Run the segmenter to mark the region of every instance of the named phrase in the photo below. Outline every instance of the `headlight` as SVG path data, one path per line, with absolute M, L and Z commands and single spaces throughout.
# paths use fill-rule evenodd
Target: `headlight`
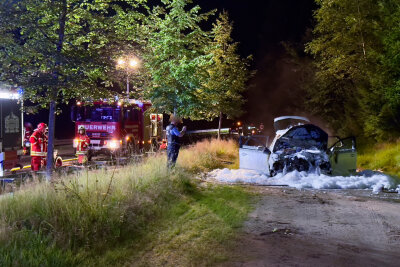
M 115 149 L 119 147 L 120 143 L 118 140 L 112 140 L 108 142 L 107 141 L 107 146 L 111 149 Z

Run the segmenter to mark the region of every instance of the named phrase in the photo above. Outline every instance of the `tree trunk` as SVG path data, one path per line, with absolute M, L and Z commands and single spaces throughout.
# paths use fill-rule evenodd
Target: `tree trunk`
M 220 140 L 221 136 L 222 119 L 223 115 L 221 111 L 219 117 L 218 133 L 218 140 Z
M 360 4 L 358 0 L 357 2 L 357 6 L 359 18 L 359 24 L 358 22 L 360 29 L 361 42 L 362 48 L 364 61 L 366 61 L 366 53 L 365 42 L 363 32 L 363 28 L 361 23 L 361 19 Z
M 47 181 L 51 181 L 53 169 L 54 167 L 54 143 L 55 123 L 56 103 L 53 99 L 50 103 L 49 112 L 48 133 L 48 149 L 47 156 L 46 173 L 46 177 Z
M 54 164 L 54 143 L 55 123 L 56 101 L 58 93 L 58 87 L 52 90 L 52 96 L 51 94 L 52 99 L 50 103 L 49 111 L 49 115 L 48 130 L 49 128 L 48 137 L 48 149 L 47 156 L 46 173 L 46 177 L 47 181 L 51 181 Z M 58 56 L 55 65 L 54 79 L 57 84 L 59 81 L 59 72 L 58 68 L 60 67 L 62 62 L 60 61 L 62 53 L 63 46 L 65 35 L 65 28 L 67 12 L 67 0 L 62 0 L 62 7 L 61 11 L 59 15 L 59 24 L 58 37 L 57 48 L 56 46 Z

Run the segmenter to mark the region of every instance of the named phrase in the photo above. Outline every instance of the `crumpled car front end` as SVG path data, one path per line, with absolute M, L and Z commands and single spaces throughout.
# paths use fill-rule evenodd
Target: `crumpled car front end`
M 293 171 L 306 172 L 312 172 L 330 174 L 332 170 L 329 157 L 327 153 L 328 134 L 315 125 L 307 124 L 293 127 L 275 141 L 271 148 L 272 152 L 269 159 L 270 176 L 274 176 L 279 173 L 285 173 Z
M 330 174 L 331 172 L 331 165 L 329 159 L 329 157 L 326 152 L 316 149 L 309 149 L 305 150 L 301 150 L 297 152 L 292 150 L 278 151 L 270 156 L 270 175 L 274 176 L 279 173 L 285 173 L 293 171 L 297 171 L 301 172 L 303 171 L 308 172 Z

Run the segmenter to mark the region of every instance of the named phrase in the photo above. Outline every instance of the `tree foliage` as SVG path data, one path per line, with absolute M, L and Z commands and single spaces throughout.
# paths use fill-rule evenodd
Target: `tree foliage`
M 143 38 L 143 46 L 145 50 L 143 57 L 145 66 L 150 74 L 151 80 L 146 90 L 146 96 L 151 99 L 154 107 L 160 111 L 168 113 L 175 113 L 183 117 L 189 117 L 193 119 L 203 119 L 202 111 L 205 106 L 205 101 L 202 97 L 203 90 L 202 85 L 207 76 L 206 70 L 211 62 L 211 56 L 205 52 L 209 39 L 210 33 L 202 29 L 201 24 L 207 20 L 212 13 L 200 13 L 200 7 L 197 5 L 192 7 L 188 5 L 192 2 L 185 0 L 162 0 L 162 6 L 157 6 L 152 9 L 141 30 L 141 35 Z
M 47 107 L 51 100 L 66 101 L 72 98 L 86 97 L 109 92 L 103 88 L 110 86 L 110 77 L 107 73 L 115 68 L 115 56 L 121 47 L 120 41 L 123 37 L 117 34 L 114 27 L 123 10 L 108 0 L 103 1 L 75 0 L 42 1 L 36 0 L 24 0 L 11 3 L 3 2 L 0 11 L 0 55 L 2 59 L 0 63 L 1 73 L 1 79 L 24 88 L 24 97 Z M 125 4 L 132 8 L 137 6 L 142 0 L 129 1 Z
M 150 82 L 145 91 L 145 95 L 152 100 L 153 107 L 163 112 L 172 113 L 193 119 L 210 119 L 219 116 L 221 112 L 231 117 L 239 115 L 243 100 L 240 94 L 245 88 L 245 84 L 250 74 L 247 68 L 247 60 L 241 59 L 237 52 L 237 45 L 231 38 L 232 27 L 226 13 L 222 14 L 213 26 L 212 31 L 206 30 L 204 26 L 214 12 L 202 13 L 198 5 L 191 5 L 191 0 L 163 0 L 161 5 L 153 8 L 141 29 L 139 37 L 145 50 L 143 56 L 145 66 L 149 74 Z
M 115 68 L 113 54 L 118 52 L 121 37 L 116 34 L 116 24 L 124 11 L 110 0 L 93 1 L 89 0 L 22 0 L 20 1 L 2 1 L 0 7 L 0 79 L 10 84 L 21 86 L 24 91 L 24 98 L 45 107 L 49 106 L 49 136 L 48 169 L 50 171 L 53 157 L 53 145 L 56 102 L 67 102 L 70 98 L 95 97 L 110 95 L 106 87 L 111 85 L 109 72 Z M 144 1 L 140 0 L 118 1 L 124 5 L 126 10 L 133 12 Z
M 396 44 L 395 37 L 400 27 L 395 21 L 399 6 L 396 1 L 388 0 L 375 1 L 371 0 L 356 1 L 346 0 L 316 0 L 319 7 L 315 13 L 316 25 L 314 29 L 314 39 L 307 44 L 307 50 L 315 57 L 315 73 L 311 86 L 308 86 L 308 105 L 313 112 L 319 115 L 329 122 L 334 129 L 338 129 L 339 133 L 363 134 L 381 139 L 395 136 L 399 134 L 398 114 L 396 114 L 399 96 L 394 89 L 398 79 L 392 70 L 393 54 Z
M 210 43 L 209 48 L 207 51 L 212 57 L 212 63 L 207 70 L 209 76 L 205 85 L 205 95 L 208 105 L 206 117 L 215 118 L 223 114 L 230 118 L 239 117 L 242 113 L 242 106 L 244 102 L 242 93 L 246 88 L 246 83 L 253 73 L 249 71 L 249 64 L 251 57 L 243 59 L 238 55 L 237 50 L 238 43 L 233 42 L 232 35 L 233 26 L 229 19 L 228 12 L 222 12 L 214 25 L 212 31 L 213 39 Z
M 226 15 L 222 15 L 215 25 L 213 31 L 204 30 L 207 21 L 214 12 L 202 13 L 198 5 L 192 5 L 191 0 L 161 0 L 161 4 L 150 8 L 146 5 L 146 0 L 123 0 L 119 1 L 105 0 L 22 0 L 18 1 L 2 1 L 0 5 L 0 81 L 22 87 L 24 91 L 23 97 L 43 107 L 49 107 L 49 136 L 48 169 L 50 169 L 53 155 L 53 146 L 56 104 L 74 99 L 109 97 L 124 92 L 126 76 L 130 79 L 136 90 L 131 96 L 150 99 L 154 108 L 160 112 L 175 113 L 180 116 L 195 119 L 213 118 L 221 112 L 230 116 L 238 116 L 242 99 L 240 95 L 249 75 L 247 68 L 247 60 L 243 60 L 236 54 L 237 44 L 230 38 L 232 27 Z M 133 56 L 140 59 L 142 68 L 133 72 L 124 72 L 116 69 L 116 59 L 122 56 L 126 58 Z

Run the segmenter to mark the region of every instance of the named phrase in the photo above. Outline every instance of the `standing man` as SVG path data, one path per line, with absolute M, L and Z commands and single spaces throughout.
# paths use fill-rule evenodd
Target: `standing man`
M 170 121 L 170 125 L 167 126 L 166 131 L 167 138 L 168 142 L 167 153 L 167 164 L 168 168 L 173 168 L 175 165 L 178 156 L 181 143 L 181 137 L 185 134 L 186 130 L 186 126 L 183 126 L 181 133 L 176 126 L 181 122 L 181 119 L 173 115 L 171 115 Z
M 78 134 L 75 140 L 76 140 L 77 144 L 76 151 L 76 155 L 78 158 L 78 163 L 81 164 L 85 164 L 88 160 L 88 152 L 90 143 L 90 139 L 86 133 L 86 130 L 84 126 L 82 125 L 80 125 L 78 130 Z
M 32 171 L 39 171 L 42 166 L 42 164 L 46 161 L 47 151 L 47 140 L 46 131 L 47 125 L 44 123 L 39 123 L 36 130 L 33 133 L 29 139 L 29 140 L 31 144 L 31 167 Z

